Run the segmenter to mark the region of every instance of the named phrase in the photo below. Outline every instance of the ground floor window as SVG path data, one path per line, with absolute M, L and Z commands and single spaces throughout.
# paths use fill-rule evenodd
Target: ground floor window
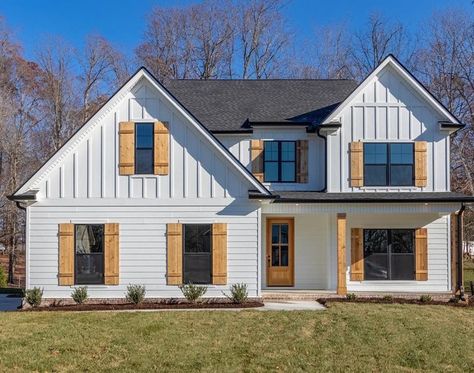
M 75 226 L 75 283 L 79 285 L 100 284 L 104 284 L 104 225 L 98 224 L 79 224 Z
M 364 272 L 365 280 L 415 280 L 415 250 L 414 237 L 415 233 L 413 229 L 364 229 Z
M 212 228 L 212 224 L 185 224 L 183 227 L 184 240 L 183 238 L 183 279 L 184 283 L 203 284 L 210 284 L 212 273 L 211 274 L 212 265 L 211 242 Z

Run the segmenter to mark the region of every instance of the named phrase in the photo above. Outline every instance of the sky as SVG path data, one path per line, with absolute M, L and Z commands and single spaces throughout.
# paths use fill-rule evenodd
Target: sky
M 26 58 L 34 58 L 37 47 L 44 38 L 51 34 L 60 35 L 75 47 L 80 48 L 87 34 L 94 33 L 104 36 L 122 51 L 131 56 L 142 37 L 146 23 L 146 16 L 154 6 L 162 6 L 166 7 L 181 6 L 199 1 L 173 0 L 5 0 L 0 0 L 0 15 L 6 19 L 7 24 L 14 32 L 17 39 L 22 45 Z M 363 26 L 369 14 L 377 12 L 392 20 L 401 20 L 410 30 L 417 30 L 433 12 L 448 7 L 461 8 L 468 12 L 474 11 L 474 7 L 471 0 L 315 0 L 289 0 L 284 10 L 289 21 L 289 26 L 295 36 L 297 42 L 308 40 L 318 26 L 344 22 L 353 30 Z

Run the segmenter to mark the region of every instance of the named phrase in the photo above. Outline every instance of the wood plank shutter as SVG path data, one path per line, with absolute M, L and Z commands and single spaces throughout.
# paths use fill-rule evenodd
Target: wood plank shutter
M 298 140 L 296 143 L 296 149 L 297 171 L 297 183 L 308 183 L 308 140 Z
M 417 141 L 414 143 L 415 153 L 415 187 L 427 187 L 427 141 Z
M 212 284 L 217 285 L 225 285 L 227 282 L 227 223 L 216 223 L 212 225 Z
M 158 121 L 154 123 L 154 174 L 159 175 L 168 175 L 169 171 L 169 126 L 168 122 Z
M 346 213 L 338 213 L 336 226 L 337 232 L 337 294 L 342 295 L 347 294 L 346 273 Z
M 64 223 L 59 225 L 58 233 L 59 243 L 59 269 L 58 273 L 59 285 L 62 286 L 74 285 L 74 224 Z
M 119 285 L 119 224 L 115 223 L 105 223 L 104 244 L 104 283 L 107 285 Z
M 363 171 L 364 167 L 363 158 L 363 142 L 350 142 L 350 163 L 351 167 L 350 174 L 350 183 L 351 187 L 363 187 Z
M 263 140 L 251 140 L 251 162 L 252 172 L 256 179 L 263 183 L 264 180 L 264 174 L 263 155 L 264 145 Z
M 135 122 L 120 122 L 119 127 L 119 175 L 133 175 L 135 170 Z
M 352 228 L 351 231 L 351 273 L 350 275 L 351 281 L 364 281 L 364 261 L 363 238 L 363 228 Z
M 167 281 L 168 285 L 181 285 L 183 281 L 182 266 L 182 254 L 183 250 L 182 233 L 182 224 L 178 223 L 168 223 L 167 226 Z
M 427 228 L 420 228 L 415 231 L 415 246 L 416 264 L 416 268 L 415 277 L 417 281 L 424 281 L 428 280 L 428 251 L 427 232 Z

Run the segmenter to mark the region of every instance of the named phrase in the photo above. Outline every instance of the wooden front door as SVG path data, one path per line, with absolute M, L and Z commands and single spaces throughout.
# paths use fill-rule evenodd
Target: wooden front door
M 267 270 L 267 286 L 294 286 L 294 218 L 267 218 L 266 250 Z

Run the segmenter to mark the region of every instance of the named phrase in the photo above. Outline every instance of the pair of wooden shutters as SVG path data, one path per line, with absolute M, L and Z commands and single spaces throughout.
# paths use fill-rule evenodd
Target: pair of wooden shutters
M 364 186 L 364 170 L 363 147 L 364 142 L 352 142 L 350 145 L 350 183 L 351 187 L 360 187 Z M 415 180 L 415 187 L 427 187 L 427 142 L 423 141 L 418 141 L 414 143 L 414 158 Z
M 120 122 L 119 127 L 119 175 L 131 175 L 135 174 L 135 122 Z M 169 126 L 167 122 L 156 121 L 154 125 L 154 174 L 159 175 L 168 175 L 169 171 Z
M 74 234 L 75 224 L 66 223 L 64 224 L 59 224 L 59 270 L 58 277 L 60 286 L 69 286 L 74 285 L 75 249 Z M 106 223 L 104 227 L 104 285 L 119 285 L 119 224 L 115 223 Z
M 308 140 L 298 140 L 296 143 L 296 183 L 308 183 Z M 260 182 L 264 182 L 264 140 L 251 140 L 251 161 L 252 173 Z
M 351 228 L 351 268 L 350 275 L 351 281 L 364 281 L 364 258 L 363 235 L 363 228 Z M 428 255 L 427 232 L 427 228 L 420 228 L 415 230 L 415 279 L 418 281 L 424 281 L 428 280 Z
M 179 223 L 171 223 L 167 225 L 167 281 L 168 285 L 181 285 L 183 281 L 183 225 Z M 227 224 L 223 223 L 216 223 L 212 225 L 212 284 L 217 285 L 225 285 L 227 282 Z

